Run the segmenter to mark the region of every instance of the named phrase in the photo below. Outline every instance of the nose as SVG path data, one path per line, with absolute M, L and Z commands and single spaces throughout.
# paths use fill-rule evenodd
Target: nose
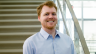
M 50 13 L 49 18 L 53 18 L 52 13 L 51 15 Z

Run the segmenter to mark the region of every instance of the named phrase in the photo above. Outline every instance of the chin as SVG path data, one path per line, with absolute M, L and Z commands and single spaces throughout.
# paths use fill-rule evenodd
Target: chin
M 46 27 L 49 29 L 54 29 L 56 27 L 54 26 L 52 27 Z
M 57 25 L 44 25 L 42 24 L 43 27 L 47 29 L 52 29 L 50 30 L 55 29 L 55 26 Z

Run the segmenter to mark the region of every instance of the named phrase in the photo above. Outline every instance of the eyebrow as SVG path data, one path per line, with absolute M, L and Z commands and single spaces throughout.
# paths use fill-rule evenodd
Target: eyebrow
M 46 12 L 44 13 L 48 13 L 50 12 Z M 53 12 L 51 13 L 55 13 L 57 12 Z

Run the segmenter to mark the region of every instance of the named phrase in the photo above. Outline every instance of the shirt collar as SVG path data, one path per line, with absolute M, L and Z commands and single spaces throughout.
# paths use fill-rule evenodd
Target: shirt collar
M 41 28 L 40 32 L 42 36 L 46 39 L 47 39 L 49 35 L 46 31 Z
M 48 34 L 42 27 L 40 31 L 40 32 L 42 36 L 46 39 L 51 35 L 49 34 Z M 56 36 L 59 36 L 60 37 L 59 33 L 56 29 Z

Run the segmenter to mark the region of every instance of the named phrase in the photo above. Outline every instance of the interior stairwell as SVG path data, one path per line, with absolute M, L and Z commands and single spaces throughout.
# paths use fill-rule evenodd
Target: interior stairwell
M 36 11 L 36 7 L 40 4 L 46 0 L 0 0 L 0 54 L 22 54 L 23 50 L 23 44 L 25 40 L 25 39 L 34 34 L 40 30 L 41 26 L 40 21 L 39 23 Z

